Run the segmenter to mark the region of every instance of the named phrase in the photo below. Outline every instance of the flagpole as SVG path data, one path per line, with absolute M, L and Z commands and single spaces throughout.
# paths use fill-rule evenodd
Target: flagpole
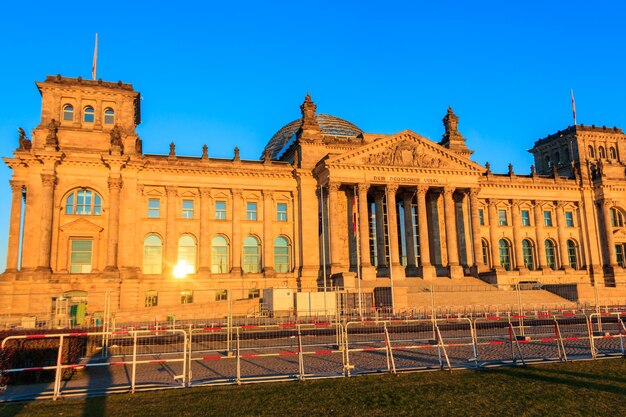
M 96 32 L 95 37 L 95 43 L 93 59 L 92 68 L 92 80 L 96 80 L 97 69 L 97 65 L 98 45 L 98 35 Z
M 362 314 L 362 301 L 361 278 L 360 249 L 360 217 L 355 210 L 355 208 L 359 207 L 357 197 L 356 185 L 353 189 L 353 216 L 354 228 L 356 243 L 357 269 L 358 295 L 358 300 L 359 316 L 362 322 L 363 319 Z
M 574 95 L 573 88 L 571 88 L 571 100 L 573 117 L 574 125 L 575 127 L 577 124 L 576 115 L 576 111 L 575 100 Z

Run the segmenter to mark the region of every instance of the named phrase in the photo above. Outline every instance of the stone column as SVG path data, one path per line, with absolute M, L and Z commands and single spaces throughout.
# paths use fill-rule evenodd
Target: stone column
M 107 263 L 105 269 L 106 272 L 114 272 L 118 271 L 117 259 L 119 236 L 119 223 L 120 203 L 119 198 L 122 185 L 122 180 L 119 178 L 109 178 L 108 182 L 109 190 L 108 232 L 107 251 Z
M 495 199 L 490 199 L 488 207 L 489 227 L 490 237 L 491 253 L 491 257 L 492 265 L 494 269 L 500 269 L 501 267 L 499 255 L 499 250 L 497 229 L 498 223 L 496 203 Z
M 377 261 L 378 271 L 379 275 L 387 275 L 388 270 L 385 241 L 385 226 L 383 212 L 383 204 L 384 192 L 380 190 L 376 190 L 374 195 L 375 197 L 375 216 L 376 237 Z
M 446 240 L 448 263 L 451 278 L 463 278 L 463 270 L 459 263 L 458 238 L 457 234 L 456 213 L 456 208 L 453 196 L 455 189 L 452 187 L 444 187 L 444 210 L 446 234 Z
M 231 274 L 242 274 L 241 261 L 241 248 L 242 244 L 241 235 L 241 218 L 243 214 L 242 189 L 233 189 L 232 192 L 232 255 L 232 265 Z
M 610 209 L 613 205 L 613 201 L 605 198 L 599 203 L 602 205 L 602 210 L 604 222 L 605 234 L 607 245 L 608 260 L 608 264 L 613 267 L 617 267 L 618 266 L 613 233 L 613 229 L 610 214 Z
M 200 235 L 199 252 L 200 256 L 198 273 L 208 275 L 211 271 L 211 239 L 211 227 L 212 223 L 211 214 L 211 192 L 210 188 L 200 188 Z
M 395 184 L 387 184 L 386 189 L 387 215 L 387 219 L 389 235 L 390 257 L 393 279 L 401 279 L 405 277 L 404 270 L 401 266 L 399 252 L 398 219 L 397 215 L 396 194 L 399 187 Z
M 428 222 L 426 198 L 429 187 L 425 185 L 419 185 L 417 188 L 417 200 L 418 222 L 419 234 L 420 256 L 420 265 L 417 272 L 422 276 L 423 279 L 427 280 L 436 278 L 435 267 L 431 264 Z
M 178 240 L 175 232 L 176 208 L 177 186 L 167 186 L 166 189 L 167 198 L 166 203 L 167 204 L 166 211 L 166 238 L 165 253 L 166 273 L 170 274 L 177 263 L 177 252 Z
M 339 223 L 340 225 L 339 216 L 341 215 L 338 211 L 338 195 L 340 184 L 338 183 L 328 183 L 328 199 L 329 203 L 328 212 L 328 219 L 329 229 L 328 236 L 330 247 L 330 255 L 331 275 L 334 274 L 339 273 L 341 268 L 340 257 L 340 253 L 341 249 L 339 239 Z
M 535 226 L 537 245 L 537 252 L 539 265 L 539 269 L 544 270 L 548 270 L 547 260 L 546 256 L 545 247 L 544 226 L 543 211 L 541 202 L 537 200 L 534 206 L 534 214 Z
M 10 220 L 8 244 L 6 270 L 6 272 L 16 272 L 18 269 L 20 232 L 21 220 L 22 198 L 22 191 L 25 184 L 11 179 L 10 183 L 12 191 L 12 200 L 10 216 Z
M 42 184 L 41 207 L 42 212 L 41 220 L 39 258 L 39 264 L 37 270 L 43 272 L 51 272 L 50 263 L 52 230 L 53 210 L 54 187 L 56 183 L 56 178 L 54 174 L 41 174 Z
M 412 208 L 413 193 L 406 192 L 402 194 L 404 218 L 404 223 L 403 228 L 405 237 L 407 262 L 405 271 L 405 275 L 415 275 L 416 271 L 416 258 L 414 240 L 414 230 Z
M 470 199 L 471 222 L 472 232 L 473 253 L 474 257 L 474 264 L 477 270 L 476 272 L 480 272 L 484 265 L 482 254 L 481 227 L 480 223 L 478 198 L 479 188 L 472 188 L 469 193 Z
M 565 216 L 564 209 L 565 203 L 561 201 L 557 201 L 556 211 L 557 231 L 558 235 L 559 247 L 560 261 L 561 269 L 568 270 L 572 270 L 569 264 L 569 260 L 567 248 L 566 227 Z
M 273 193 L 268 190 L 262 190 L 263 198 L 263 255 L 263 269 L 265 277 L 271 277 L 275 275 L 273 251 L 273 247 L 274 243 L 273 240 L 272 227 L 274 218 L 273 217 L 274 212 L 273 207 Z
M 369 223 L 367 194 L 370 186 L 369 184 L 357 184 L 359 208 L 359 249 L 361 273 L 361 279 L 375 279 L 376 275 L 376 271 L 371 262 L 371 258 L 369 242 Z
M 525 269 L 523 254 L 521 225 L 520 200 L 512 200 L 511 212 L 513 231 L 513 243 L 515 254 L 515 265 L 519 271 Z

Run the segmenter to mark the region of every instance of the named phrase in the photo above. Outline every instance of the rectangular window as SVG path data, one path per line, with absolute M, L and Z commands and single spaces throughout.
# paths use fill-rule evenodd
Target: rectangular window
M 227 290 L 217 290 L 215 294 L 215 301 L 223 301 L 227 300 L 228 296 Z
M 189 304 L 193 303 L 193 291 L 191 290 L 183 290 L 185 291 L 181 291 L 181 304 Z
M 528 210 L 521 210 L 521 220 L 522 226 L 530 226 L 530 215 Z
M 552 219 L 552 215 L 551 211 L 548 210 L 543 212 L 544 216 L 544 226 L 548 227 L 552 227 L 553 226 Z
M 182 218 L 187 219 L 193 219 L 194 201 L 192 200 L 183 200 L 182 205 Z
M 250 289 L 248 294 L 248 298 L 251 299 L 256 298 L 260 298 L 260 290 L 258 289 Z
M 215 219 L 222 220 L 226 220 L 226 202 L 224 201 L 216 201 L 215 204 Z
M 507 215 L 506 210 L 498 210 L 498 214 L 499 224 L 501 226 L 507 226 Z
M 89 239 L 72 239 L 71 242 L 70 273 L 90 273 L 92 268 L 92 253 L 93 241 Z
M 285 203 L 278 203 L 277 206 L 277 221 L 287 221 L 287 204 Z
M 148 202 L 148 217 L 151 218 L 160 218 L 160 199 L 149 199 Z
M 565 212 L 565 221 L 566 227 L 574 227 L 574 223 L 573 212 L 567 211 L 569 212 Z
M 145 307 L 153 307 L 158 305 L 158 292 L 156 291 L 150 290 L 152 291 L 146 291 L 145 296 Z
M 626 266 L 624 256 L 624 248 L 625 244 L 621 243 L 615 245 L 616 258 L 618 265 L 622 267 L 623 268 Z
M 246 205 L 246 220 L 253 220 L 253 221 L 257 220 L 257 203 L 255 202 L 248 202 Z
M 479 224 L 482 225 L 484 225 L 485 224 L 484 219 L 484 210 L 482 209 L 478 209 L 479 220 Z

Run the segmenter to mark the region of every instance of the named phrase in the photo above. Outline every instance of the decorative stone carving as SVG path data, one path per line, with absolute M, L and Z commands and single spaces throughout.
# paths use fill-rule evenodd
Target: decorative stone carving
M 23 128 L 19 127 L 18 130 L 19 134 L 18 141 L 19 146 L 18 150 L 23 151 L 27 151 L 31 149 L 32 148 L 32 144 L 31 140 L 26 137 L 26 133 Z
M 120 190 L 122 186 L 122 180 L 119 178 L 109 178 L 108 181 L 108 185 L 110 190 Z
M 51 174 L 41 174 L 42 183 L 44 187 L 53 187 L 56 183 L 56 179 L 55 175 Z
M 240 161 L 240 151 L 238 147 L 235 147 L 234 150 L 234 156 L 233 161 Z
M 112 154 L 113 153 L 123 154 L 123 146 L 121 134 L 122 134 L 121 129 L 119 125 L 115 125 L 110 132 L 110 142 Z
M 302 130 L 313 129 L 319 129 L 319 126 L 315 116 L 316 106 L 314 102 L 313 102 L 309 93 L 306 93 L 305 100 L 300 107 L 303 121 L 302 126 Z
M 431 153 L 427 152 L 426 147 L 407 140 L 403 140 L 379 153 L 369 155 L 363 159 L 363 164 L 379 165 L 404 166 L 426 168 L 441 168 L 447 166 L 447 162 L 440 157 Z
M 45 145 L 48 146 L 58 147 L 58 139 L 57 134 L 59 125 L 54 118 L 50 122 L 47 127 L 48 131 L 45 142 Z
M 174 157 L 176 156 L 175 149 L 175 143 L 172 141 L 169 147 L 170 151 L 169 150 L 169 155 L 170 157 Z
M 138 137 L 135 142 L 135 152 L 138 154 L 142 154 L 142 142 L 140 138 Z

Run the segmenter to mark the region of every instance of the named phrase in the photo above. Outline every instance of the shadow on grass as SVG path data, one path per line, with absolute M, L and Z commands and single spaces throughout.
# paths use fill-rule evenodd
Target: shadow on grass
M 576 378 L 600 379 L 600 376 L 592 376 L 586 373 L 567 371 L 560 369 L 552 369 L 533 367 L 521 367 L 519 368 L 501 368 L 489 370 L 489 373 L 500 374 L 516 378 L 522 378 L 554 385 L 562 385 L 577 389 L 583 389 L 600 391 L 621 396 L 626 396 L 626 391 L 623 386 L 610 384 L 594 383 L 587 380 L 581 380 Z M 626 379 L 618 379 L 614 382 L 626 382 Z M 603 377 L 602 381 L 606 381 Z
M 101 417 L 106 415 L 106 406 L 108 395 L 105 391 L 111 387 L 113 380 L 110 369 L 110 365 L 105 365 L 101 366 L 89 366 L 85 368 L 88 380 L 87 391 L 87 397 L 84 403 L 83 416 L 96 417 Z M 106 363 L 110 362 L 110 356 L 107 351 L 106 353 L 98 352 L 92 355 L 88 363 L 92 365 Z

